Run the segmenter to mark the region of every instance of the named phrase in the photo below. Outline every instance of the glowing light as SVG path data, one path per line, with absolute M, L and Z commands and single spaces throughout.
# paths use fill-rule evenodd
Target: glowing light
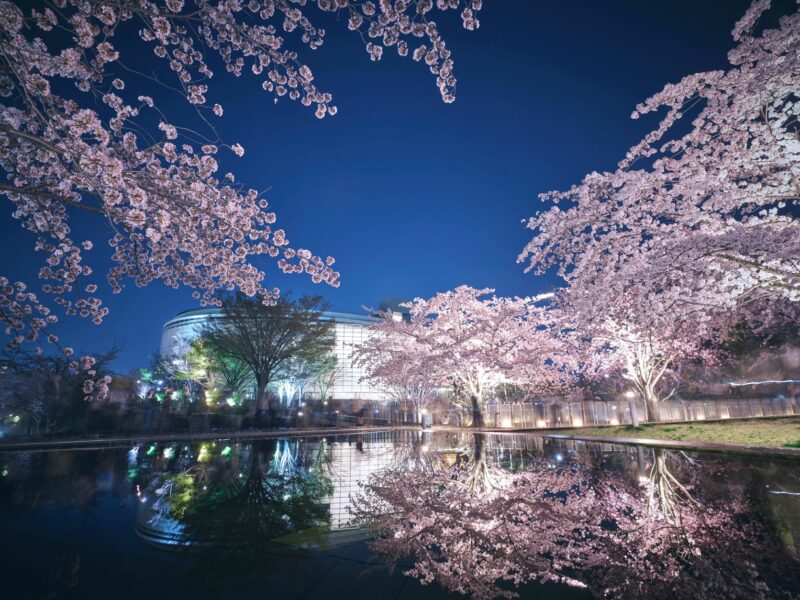
M 766 384 L 794 383 L 800 383 L 800 380 L 788 379 L 790 380 L 765 380 L 761 381 L 739 382 L 728 382 L 728 385 L 735 387 L 748 386 L 752 386 Z
M 615 418 L 612 418 L 610 421 L 610 425 L 619 425 L 619 420 Z
M 175 449 L 172 447 L 168 447 L 163 450 L 163 457 L 166 459 L 172 459 L 175 455 Z
M 696 416 L 696 420 L 701 421 L 705 420 L 706 416 L 701 414 Z
M 298 417 L 302 417 L 303 416 L 303 412 L 302 411 L 298 411 L 297 415 Z
M 210 460 L 211 456 L 209 448 L 207 444 L 201 444 L 197 458 L 198 462 L 204 462 Z
M 140 447 L 139 445 L 134 445 L 128 452 L 128 465 L 132 467 L 136 465 L 138 458 L 138 454 Z
M 546 427 L 547 425 L 546 421 L 541 419 L 540 418 L 537 422 L 537 427 L 542 428 Z
M 573 418 L 573 423 L 572 423 L 574 427 L 582 427 L 584 423 L 583 422 L 581 418 Z
M 232 451 L 232 450 L 231 446 L 227 446 L 220 452 L 221 456 L 226 457 L 230 455 Z
M 429 450 L 429 446 L 426 444 L 422 446 L 421 449 L 422 452 L 428 452 Z
M 563 455 L 560 453 L 559 453 L 554 456 L 555 460 L 559 462 L 563 461 Z
M 639 478 L 639 482 L 643 484 L 645 484 L 649 482 L 650 481 L 649 477 L 645 476 L 640 476 Z
M 512 423 L 511 419 L 507 418 L 503 418 L 505 419 L 502 419 L 501 426 L 504 428 L 508 428 L 512 427 Z
M 148 448 L 147 453 L 148 454 L 146 455 L 151 456 L 155 453 L 157 449 L 156 445 L 152 445 Z
M 625 397 L 629 399 L 633 399 L 636 395 L 635 391 L 631 390 L 627 390 L 624 394 Z

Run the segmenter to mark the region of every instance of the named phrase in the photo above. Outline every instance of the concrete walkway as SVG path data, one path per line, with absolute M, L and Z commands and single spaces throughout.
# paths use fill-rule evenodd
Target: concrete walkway
M 434 430 L 452 432 L 456 431 L 477 432 L 508 435 L 515 434 L 527 434 L 550 438 L 616 444 L 635 445 L 673 449 L 745 455 L 754 455 L 768 457 L 776 457 L 800 460 L 800 448 L 771 447 L 724 444 L 696 441 L 671 440 L 606 436 L 582 435 L 579 429 L 565 429 L 558 432 L 550 432 L 540 429 L 516 429 L 498 428 L 460 429 L 453 427 L 435 427 Z

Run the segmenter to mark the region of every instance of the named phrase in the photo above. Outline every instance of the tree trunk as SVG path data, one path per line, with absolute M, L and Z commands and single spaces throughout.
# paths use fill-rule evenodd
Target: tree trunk
M 473 418 L 472 423 L 472 427 L 478 428 L 482 428 L 484 425 L 483 413 L 482 412 L 480 400 L 476 394 L 470 395 L 472 415 Z
M 644 396 L 646 415 L 646 421 L 652 423 L 659 422 L 659 413 L 658 409 L 659 401 L 658 395 L 651 389 L 646 389 Z
M 256 391 L 256 405 L 258 413 L 262 413 L 267 410 L 267 403 L 266 384 L 257 384 Z

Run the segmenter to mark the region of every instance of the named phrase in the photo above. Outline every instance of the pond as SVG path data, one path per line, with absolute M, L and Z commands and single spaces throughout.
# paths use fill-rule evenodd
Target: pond
M 53 451 L 0 453 L 0 543 L 3 598 L 82 598 L 409 598 L 533 596 L 540 598 L 779 598 L 800 596 L 800 462 L 674 451 L 561 440 L 526 434 L 437 433 L 402 431 L 320 438 L 141 443 L 131 447 Z

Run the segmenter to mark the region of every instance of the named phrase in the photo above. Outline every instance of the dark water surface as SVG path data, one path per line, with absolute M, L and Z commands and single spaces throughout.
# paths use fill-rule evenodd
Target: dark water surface
M 493 597 L 516 593 L 525 598 L 791 598 L 800 596 L 800 463 L 556 440 L 530 435 L 435 434 L 402 431 L 369 435 L 279 440 L 153 443 L 114 449 L 0 453 L 0 597 L 9 599 L 80 598 L 388 598 Z

